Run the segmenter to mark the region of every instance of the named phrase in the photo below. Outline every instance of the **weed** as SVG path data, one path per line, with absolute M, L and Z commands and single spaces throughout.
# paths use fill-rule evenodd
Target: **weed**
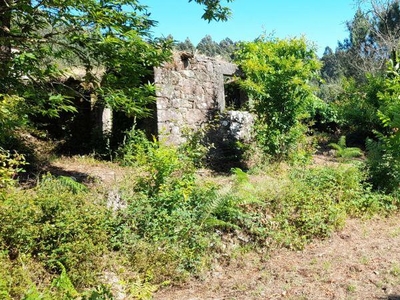
M 329 261 L 324 261 L 323 265 L 323 269 L 326 271 L 330 271 L 332 267 L 332 263 Z
M 129 294 L 136 299 L 141 300 L 145 300 L 152 299 L 152 297 L 153 293 L 157 290 L 157 286 L 153 285 L 148 282 L 144 282 L 139 279 L 136 280 L 136 281 L 132 283 L 129 290 Z
M 362 256 L 360 259 L 360 263 L 364 265 L 367 265 L 370 261 L 369 257 L 365 256 Z
M 350 293 L 355 293 L 357 288 L 356 287 L 354 284 L 349 284 L 348 286 L 347 284 L 346 290 Z
M 400 275 L 400 265 L 396 263 L 393 263 L 390 270 L 390 274 L 396 277 L 399 277 Z

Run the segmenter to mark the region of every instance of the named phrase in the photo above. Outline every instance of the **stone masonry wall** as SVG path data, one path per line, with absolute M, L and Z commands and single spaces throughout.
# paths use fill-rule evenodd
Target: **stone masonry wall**
M 154 77 L 157 90 L 156 94 L 157 98 L 157 118 L 158 134 L 160 139 L 164 139 L 169 143 L 174 144 L 178 144 L 184 141 L 183 133 L 188 130 L 196 130 L 204 123 L 210 120 L 216 111 L 223 111 L 225 107 L 224 75 L 232 76 L 238 70 L 236 65 L 213 58 L 202 56 L 194 56 L 187 53 L 175 53 L 173 61 L 166 64 L 154 70 Z

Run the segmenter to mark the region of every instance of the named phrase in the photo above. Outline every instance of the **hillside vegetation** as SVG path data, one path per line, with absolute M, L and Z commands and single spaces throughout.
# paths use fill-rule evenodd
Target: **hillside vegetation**
M 241 153 L 240 167 L 218 174 L 210 156 L 214 146 L 207 135 L 207 128 L 187 135 L 187 143 L 174 147 L 138 129 L 139 119 L 152 116 L 156 89 L 149 79 L 151 69 L 169 60 L 174 47 L 186 47 L 171 40 L 151 37 L 151 28 L 157 23 L 150 19 L 146 7 L 133 0 L 95 1 L 0 1 L 0 198 L 0 299 L 150 299 L 158 291 L 195 278 L 203 278 L 208 270 L 251 253 L 261 253 L 264 258 L 278 249 L 301 251 L 312 243 L 334 236 L 350 218 L 389 217 L 399 210 L 400 160 L 400 78 L 398 58 L 400 6 L 398 1 L 370 1 L 368 10 L 362 5 L 347 24 L 350 36 L 334 50 L 327 48 L 323 57 L 319 59 L 312 44 L 303 37 L 282 39 L 263 35 L 253 41 L 232 43 L 226 39 L 217 54 L 227 56 L 241 68 L 244 76 L 233 78 L 238 87 L 250 97 L 246 109 L 255 115 L 252 143 L 237 141 L 230 145 L 234 153 Z M 97 128 L 78 127 L 81 137 L 78 143 L 72 133 L 85 104 L 90 110 L 108 107 L 136 125 L 126 131 L 104 134 Z M 218 1 L 195 0 L 206 9 L 203 18 L 207 20 L 226 20 L 231 12 Z M 82 80 L 67 79 L 68 69 L 82 69 Z M 400 271 L 394 264 L 386 282 L 393 282 Z M 80 150 L 77 156 L 65 157 L 60 154 L 71 154 L 71 145 Z M 204 50 L 214 45 L 208 37 L 200 45 Z M 356 288 L 350 284 L 346 288 L 350 294 Z

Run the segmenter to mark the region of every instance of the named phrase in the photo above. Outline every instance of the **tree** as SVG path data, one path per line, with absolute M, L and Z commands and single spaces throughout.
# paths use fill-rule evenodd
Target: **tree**
M 400 112 L 400 78 L 399 65 L 394 63 L 398 60 L 395 52 L 393 58 L 389 61 L 387 71 L 384 79 L 384 83 L 378 94 L 379 102 L 379 107 L 376 112 L 377 117 L 379 118 L 382 124 L 382 128 L 375 131 L 376 139 L 371 139 L 367 140 L 368 159 L 367 164 L 369 168 L 370 176 L 370 180 L 375 188 L 389 193 L 393 192 L 398 193 L 400 185 Z
M 360 9 L 358 9 L 353 19 L 347 23 L 347 28 L 349 32 L 349 38 L 340 43 L 335 54 L 339 62 L 339 67 L 342 71 L 344 76 L 356 79 L 356 81 L 361 82 L 365 81 L 365 75 L 368 73 L 375 73 L 382 71 L 385 61 L 382 55 L 380 46 L 377 44 L 372 35 L 372 19 L 364 12 Z
M 339 79 L 343 74 L 342 70 L 341 70 L 337 55 L 336 55 L 330 47 L 326 47 L 322 57 L 321 60 L 323 64 L 322 68 L 321 69 L 321 76 L 324 80 L 329 81 L 334 81 Z
M 234 53 L 236 49 L 236 43 L 234 42 L 229 38 L 224 38 L 226 39 L 221 40 L 219 44 L 219 51 L 221 56 L 229 60 L 231 60 Z
M 339 44 L 334 54 L 324 55 L 323 60 L 329 60 L 329 70 L 338 70 L 341 75 L 354 78 L 358 82 L 365 82 L 366 78 L 366 74 L 373 74 L 384 73 L 386 62 L 390 59 L 392 52 L 398 49 L 400 44 L 400 5 L 398 0 L 366 0 L 358 2 L 360 5 L 352 20 L 348 21 L 346 25 L 349 33 L 349 37 Z M 337 77 L 337 72 L 325 73 L 325 75 Z M 334 62 L 334 66 L 330 63 Z M 325 67 L 324 71 L 328 70 Z
M 359 7 L 351 21 L 347 22 L 349 37 L 339 44 L 335 52 L 327 50 L 321 60 L 324 64 L 322 71 L 322 76 L 325 80 L 326 84 L 322 86 L 319 94 L 321 98 L 331 103 L 338 112 L 341 131 L 349 137 L 350 142 L 363 145 L 366 138 L 374 136 L 374 131 L 381 131 L 382 124 L 376 114 L 380 106 L 379 94 L 384 88 L 385 75 L 387 62 L 399 46 L 400 40 L 400 9 L 398 0 L 369 0 L 359 2 L 364 5 Z
M 215 42 L 210 35 L 207 35 L 203 38 L 202 38 L 196 47 L 197 50 L 201 53 L 208 56 L 213 57 L 219 54 L 220 52 L 218 43 Z
M 95 0 L 71 1 L 46 0 L 41 1 L 17 0 L 0 0 L 0 47 L 1 53 L 0 98 L 3 110 L 14 106 L 11 100 L 7 108 L 5 99 L 24 99 L 25 112 L 18 112 L 20 118 L 34 114 L 41 114 L 56 118 L 62 110 L 74 111 L 70 98 L 79 94 L 59 80 L 74 68 L 83 69 L 85 73 L 83 86 L 90 88 L 105 104 L 130 115 L 141 116 L 146 112 L 146 105 L 153 100 L 153 87 L 144 81 L 149 73 L 149 68 L 157 65 L 169 57 L 169 44 L 149 40 L 149 28 L 156 23 L 150 20 L 145 7 L 138 4 L 137 0 L 124 0 L 102 1 Z M 102 72 L 102 80 L 98 77 Z
M 71 99 L 77 95 L 87 102 L 96 98 L 114 109 L 122 111 L 129 116 L 146 116 L 148 104 L 154 100 L 154 86 L 147 83 L 152 68 L 169 59 L 172 40 L 152 40 L 149 29 L 157 23 L 150 19 L 146 6 L 140 5 L 138 0 L 87 0 L 75 1 L 43 0 L 39 1 L 25 0 L 0 0 L 0 110 L 7 119 L 0 122 L 6 125 L 0 129 L 0 145 L 3 137 L 9 136 L 10 130 L 6 133 L 7 127 L 11 129 L 26 122 L 31 115 L 45 115 L 51 117 L 58 117 L 61 111 L 75 111 Z M 206 10 L 202 17 L 207 20 L 226 20 L 230 13 L 229 9 L 221 5 L 220 1 L 194 0 L 199 4 L 204 5 Z M 68 77 L 67 73 L 73 69 L 79 69 L 84 72 L 82 87 L 97 97 L 89 99 L 85 91 L 74 89 L 64 84 L 60 79 Z
M 290 153 L 292 148 L 296 146 L 297 141 L 304 132 L 301 121 L 306 115 L 307 104 L 312 98 L 312 88 L 309 81 L 316 76 L 320 66 L 314 50 L 308 46 L 305 39 L 269 39 L 261 38 L 253 42 L 239 43 L 239 49 L 235 55 L 235 61 L 243 71 L 245 76 L 240 85 L 248 94 L 251 99 L 252 105 L 257 116 L 256 133 L 258 141 L 267 154 L 272 154 L 275 158 L 284 157 Z
M 186 38 L 184 42 L 180 42 L 176 44 L 175 48 L 180 51 L 186 51 L 193 52 L 195 51 L 195 47 L 189 38 Z

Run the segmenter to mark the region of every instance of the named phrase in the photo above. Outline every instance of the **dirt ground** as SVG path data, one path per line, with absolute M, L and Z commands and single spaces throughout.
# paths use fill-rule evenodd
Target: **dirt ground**
M 254 253 L 249 253 L 225 266 L 216 266 L 201 280 L 193 280 L 181 286 L 169 287 L 159 291 L 154 297 L 159 300 L 176 299 L 196 300 L 205 299 L 225 300 L 232 299 L 389 299 L 394 300 L 400 298 L 400 229 L 399 214 L 387 218 L 364 220 L 349 219 L 343 231 L 335 233 L 328 239 L 310 244 L 302 251 L 292 251 L 285 249 L 280 249 L 266 256 Z
M 347 220 L 346 226 L 339 232 L 335 233 L 328 239 L 313 242 L 302 251 L 292 251 L 285 249 L 280 249 L 268 254 L 248 253 L 238 256 L 223 265 L 214 265 L 212 269 L 199 279 L 193 279 L 179 286 L 170 286 L 159 290 L 153 297 L 157 300 L 189 300 L 212 299 L 218 300 L 243 299 L 383 299 L 400 300 L 400 213 L 386 218 L 377 218 L 364 220 L 356 219 Z M 85 181 L 87 177 L 96 178 L 108 185 L 121 178 L 126 170 L 117 168 L 113 165 L 100 164 L 86 159 L 65 159 L 53 162 L 48 171 L 61 175 L 74 176 L 80 181 Z

